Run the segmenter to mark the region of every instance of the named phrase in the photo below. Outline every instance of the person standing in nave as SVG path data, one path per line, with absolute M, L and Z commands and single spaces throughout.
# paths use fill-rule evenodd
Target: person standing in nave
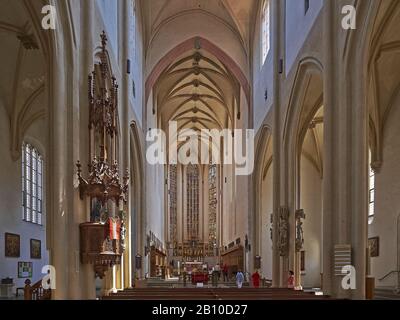
M 257 270 L 253 273 L 252 277 L 253 287 L 258 288 L 259 288 L 260 284 L 260 275 Z
M 244 276 L 241 270 L 239 269 L 236 275 L 236 279 L 237 287 L 240 288 L 242 287 L 244 279 Z
M 223 267 L 223 272 L 224 282 L 228 282 L 228 267 L 226 263 L 225 263 Z
M 217 263 L 214 269 L 217 273 L 218 275 L 218 279 L 220 279 L 220 274 L 221 272 L 219 263 Z
M 293 271 L 289 271 L 288 284 L 288 288 L 289 288 L 293 289 L 294 287 L 294 273 Z

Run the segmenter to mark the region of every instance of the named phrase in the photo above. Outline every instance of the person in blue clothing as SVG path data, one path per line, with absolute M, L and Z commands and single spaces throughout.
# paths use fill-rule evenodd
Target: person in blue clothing
M 241 288 L 243 284 L 244 278 L 244 276 L 241 270 L 239 269 L 236 275 L 236 281 L 238 288 Z

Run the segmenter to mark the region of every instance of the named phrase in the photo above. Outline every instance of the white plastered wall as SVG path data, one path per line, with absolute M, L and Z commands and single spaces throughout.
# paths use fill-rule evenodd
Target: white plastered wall
M 319 173 L 309 160 L 302 155 L 301 160 L 300 169 L 301 173 L 300 192 L 300 207 L 305 210 L 306 217 L 303 224 L 304 239 L 305 263 L 305 270 L 302 274 L 302 284 L 304 288 L 316 287 L 320 287 L 321 260 L 322 240 L 322 235 L 321 231 L 322 227 L 322 180 Z
M 375 278 L 376 287 L 393 287 L 397 286 L 397 278 L 395 272 L 382 281 L 378 280 L 393 270 L 397 270 L 397 234 L 400 230 L 397 230 L 397 219 L 400 212 L 400 144 L 399 138 L 400 134 L 399 120 L 400 118 L 400 96 L 398 95 L 397 99 L 393 106 L 385 126 L 383 141 L 383 163 L 379 173 L 376 174 L 376 187 L 375 218 L 369 228 L 368 237 L 379 237 L 379 257 L 371 257 L 371 273 Z
M 48 252 L 46 249 L 46 211 L 43 212 L 42 221 L 43 225 L 38 225 L 31 223 L 22 221 L 21 176 L 21 157 L 16 161 L 11 160 L 10 147 L 10 129 L 8 120 L 8 116 L 2 105 L 0 105 L 0 142 L 3 149 L 2 150 L 0 161 L 0 202 L 1 206 L 0 221 L 0 242 L 2 246 L 0 257 L 0 278 L 4 278 L 9 277 L 14 279 L 15 288 L 24 287 L 25 278 L 18 278 L 17 270 L 19 261 L 33 263 L 33 276 L 29 279 L 34 283 L 43 277 L 41 270 L 43 266 L 49 264 Z M 38 119 L 27 129 L 26 136 L 26 140 L 35 145 L 44 157 L 46 162 L 45 146 L 46 146 L 45 131 L 47 127 L 44 119 Z M 20 257 L 5 257 L 4 247 L 5 233 L 11 233 L 20 235 Z M 30 239 L 37 239 L 41 241 L 41 259 L 30 259 Z

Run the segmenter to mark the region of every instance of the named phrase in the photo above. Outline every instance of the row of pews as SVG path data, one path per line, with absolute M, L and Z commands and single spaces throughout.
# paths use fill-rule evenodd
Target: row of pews
M 283 288 L 249 288 L 242 287 L 241 289 L 235 288 L 130 288 L 103 297 L 104 300 L 324 300 L 329 298 L 326 296 L 319 296 L 312 293 Z

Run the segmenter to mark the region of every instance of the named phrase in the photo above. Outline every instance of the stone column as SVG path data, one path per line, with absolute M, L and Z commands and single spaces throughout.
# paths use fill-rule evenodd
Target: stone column
M 323 46 L 324 63 L 323 86 L 324 90 L 323 94 L 324 98 L 324 165 L 323 194 L 324 203 L 323 210 L 323 293 L 330 295 L 335 292 L 336 279 L 333 272 L 334 270 L 333 257 L 337 231 L 336 232 L 338 214 L 336 205 L 338 200 L 336 196 L 336 185 L 335 177 L 338 175 L 335 161 L 337 144 L 335 137 L 337 133 L 335 126 L 336 122 L 335 115 L 336 100 L 334 91 L 336 86 L 335 81 L 337 81 L 335 77 L 336 71 L 333 65 L 336 54 L 332 52 L 334 49 L 333 20 L 333 15 L 334 5 L 332 0 L 324 3 L 323 13 L 324 23 L 323 37 L 324 41 Z
M 131 8 L 127 0 L 120 3 L 118 10 L 121 23 L 122 37 L 122 49 L 120 62 L 119 64 L 122 72 L 121 87 L 121 97 L 119 109 L 121 110 L 121 127 L 122 147 L 121 172 L 125 172 L 126 169 L 131 167 L 130 158 L 130 136 L 129 113 L 130 104 L 129 99 L 131 93 L 130 86 L 131 78 L 127 71 L 127 60 L 130 59 L 129 46 L 129 39 L 135 35 L 129 34 L 130 15 Z M 131 287 L 132 271 L 132 262 L 131 241 L 132 231 L 130 227 L 131 223 L 131 217 L 130 215 L 131 211 L 130 200 L 124 208 L 126 208 L 125 226 L 127 227 L 125 240 L 126 248 L 123 257 L 123 263 L 120 268 L 123 275 L 118 275 L 123 277 L 121 285 L 123 287 Z M 133 173 L 131 169 L 129 173 Z M 131 67 L 133 63 L 131 60 Z M 130 178 L 133 179 L 132 175 Z
M 280 183 L 280 162 L 281 154 L 280 150 L 281 146 L 280 123 L 280 79 L 278 67 L 280 63 L 280 14 L 281 8 L 280 10 L 281 0 L 275 0 L 271 2 L 272 8 L 272 26 L 271 31 L 273 43 L 272 45 L 273 55 L 273 80 L 274 84 L 273 105 L 273 155 L 275 160 L 273 163 L 273 239 L 272 262 L 272 286 L 277 287 L 281 286 L 280 273 L 280 259 L 278 243 L 279 243 L 279 210 L 281 202 L 280 195 L 281 186 Z
M 367 231 L 367 189 L 368 129 L 368 116 L 365 100 L 366 95 L 363 64 L 357 65 L 361 60 L 354 59 L 355 63 L 348 65 L 343 59 L 340 44 L 341 37 L 345 37 L 348 31 L 343 29 L 341 25 L 341 5 L 343 1 L 325 1 L 324 10 L 324 102 L 325 109 L 324 120 L 324 174 L 323 195 L 324 199 L 323 226 L 323 292 L 338 298 L 354 298 L 361 299 L 365 297 L 366 251 Z M 338 244 L 350 244 L 352 248 L 352 263 L 356 271 L 356 290 L 345 290 L 342 285 L 343 276 L 334 276 L 334 246 Z M 349 54 L 357 54 L 356 50 Z
M 66 77 L 64 62 L 63 41 L 62 36 L 58 37 L 55 37 L 56 44 L 53 49 L 53 60 L 50 69 L 50 74 L 48 78 L 49 84 L 49 148 L 47 169 L 49 173 L 47 176 L 49 180 L 48 183 L 49 215 L 47 226 L 50 228 L 49 232 L 50 248 L 49 252 L 50 262 L 55 268 L 56 274 L 56 288 L 51 295 L 53 299 L 68 299 L 68 274 L 67 253 L 66 246 L 68 242 L 68 235 L 67 231 L 68 219 L 68 205 L 66 199 L 66 174 L 65 169 L 67 160 L 66 135 L 67 125 L 65 115 L 67 111 L 66 86 Z
M 78 190 L 73 188 L 77 187 L 75 163 L 78 159 L 84 162 L 88 162 L 87 129 L 88 118 L 87 99 L 87 76 L 93 59 L 92 48 L 92 27 L 93 1 L 85 1 L 82 5 L 82 15 L 85 19 L 81 29 L 77 29 L 76 47 L 72 34 L 68 32 L 71 21 L 67 19 L 70 2 L 62 2 L 57 6 L 58 18 L 57 30 L 54 34 L 51 60 L 49 64 L 49 147 L 48 168 L 49 186 L 48 190 L 50 206 L 49 214 L 50 240 L 50 262 L 56 269 L 56 289 L 53 295 L 54 299 L 95 298 L 95 285 L 93 267 L 89 265 L 80 264 L 79 223 L 87 221 L 88 209 L 87 203 L 80 200 Z M 85 44 L 80 46 L 80 41 Z
M 368 227 L 368 187 L 369 167 L 368 163 L 369 157 L 368 125 L 369 121 L 368 107 L 367 100 L 368 92 L 366 75 L 367 71 L 367 66 L 364 60 L 364 54 L 363 50 L 358 50 L 352 53 L 356 56 L 352 65 L 351 63 L 353 77 L 352 86 L 344 86 L 348 90 L 344 96 L 349 97 L 354 97 L 354 100 L 348 99 L 347 110 L 352 111 L 348 115 L 352 118 L 348 127 L 348 137 L 351 137 L 351 147 L 346 149 L 351 151 L 351 162 L 349 161 L 346 167 L 351 169 L 351 173 L 352 183 L 352 188 L 346 195 L 352 195 L 351 207 L 347 210 L 352 214 L 347 217 L 351 222 L 350 238 L 352 247 L 352 258 L 356 273 L 356 289 L 351 291 L 352 299 L 365 299 L 366 295 L 367 255 Z M 343 185 L 347 182 L 343 180 Z M 345 83 L 344 80 L 339 83 Z
M 75 78 L 74 83 L 78 84 L 74 91 L 74 101 L 73 132 L 73 136 L 72 149 L 73 155 L 70 165 L 74 166 L 75 162 L 78 160 L 83 164 L 82 168 L 85 175 L 87 174 L 87 165 L 90 161 L 89 156 L 89 145 L 88 141 L 89 137 L 88 130 L 89 113 L 88 90 L 88 75 L 93 71 L 94 53 L 94 38 L 95 36 L 93 28 L 94 0 L 90 0 L 81 3 L 81 26 L 78 40 L 80 44 L 76 49 L 75 54 L 77 63 L 74 64 Z M 74 258 L 73 260 L 71 256 L 71 262 L 79 266 L 71 272 L 71 278 L 70 282 L 71 290 L 71 296 L 83 299 L 92 299 L 96 297 L 95 278 L 93 264 L 80 264 L 80 256 Z M 73 238 L 75 249 L 79 254 L 80 247 L 79 238 L 79 224 L 85 222 L 89 221 L 89 203 L 87 199 L 81 200 L 79 196 L 79 192 L 76 181 L 76 168 L 72 166 L 72 171 L 71 176 L 74 180 L 73 184 L 75 188 L 73 196 L 74 209 L 72 213 L 74 222 L 72 224 L 69 232 Z

